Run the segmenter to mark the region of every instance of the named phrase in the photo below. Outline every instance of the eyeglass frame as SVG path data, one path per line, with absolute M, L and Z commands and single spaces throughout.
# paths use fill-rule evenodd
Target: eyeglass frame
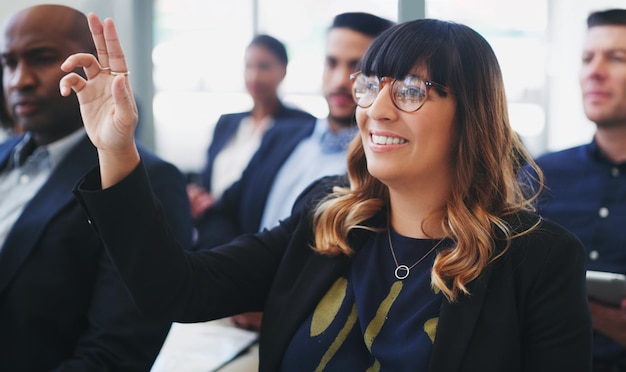
M 352 82 L 352 87 L 351 92 L 356 105 L 362 108 L 367 108 L 372 105 L 378 96 L 378 94 L 382 88 L 385 80 L 391 79 L 389 94 L 394 106 L 401 111 L 410 113 L 415 112 L 422 108 L 428 98 L 430 89 L 436 86 L 449 93 L 450 93 L 450 88 L 439 83 L 429 80 L 425 80 L 416 75 L 410 74 L 404 76 L 400 79 L 404 79 L 407 77 L 413 77 L 423 81 L 426 87 L 426 91 L 424 98 L 419 107 L 414 110 L 408 111 L 401 108 L 399 106 L 396 102 L 392 93 L 394 85 L 399 79 L 387 77 L 381 77 L 375 76 L 379 81 L 379 89 L 373 101 L 368 105 L 360 105 L 357 99 L 355 91 L 356 78 L 364 73 L 362 71 L 358 71 L 351 74 L 349 78 Z

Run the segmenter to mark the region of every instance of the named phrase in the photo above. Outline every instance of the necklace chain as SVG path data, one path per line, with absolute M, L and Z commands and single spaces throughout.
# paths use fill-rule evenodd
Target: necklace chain
M 423 256 L 412 265 L 410 267 L 404 264 L 400 265 L 399 264 L 396 257 L 392 243 L 390 228 L 388 228 L 387 231 L 389 246 L 396 268 L 394 272 L 395 277 L 399 280 L 402 280 L 408 277 L 412 268 L 413 268 L 421 262 L 428 256 L 443 242 L 444 238 L 443 238 L 435 245 Z

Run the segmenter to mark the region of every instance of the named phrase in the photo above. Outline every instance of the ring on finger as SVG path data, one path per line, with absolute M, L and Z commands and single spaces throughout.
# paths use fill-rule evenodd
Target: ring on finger
M 123 71 L 125 72 L 117 71 L 112 71 L 111 69 L 110 74 L 113 76 L 128 76 L 130 73 L 130 71 Z
M 110 72 L 111 70 L 111 68 L 109 67 L 101 67 L 100 70 L 102 72 Z

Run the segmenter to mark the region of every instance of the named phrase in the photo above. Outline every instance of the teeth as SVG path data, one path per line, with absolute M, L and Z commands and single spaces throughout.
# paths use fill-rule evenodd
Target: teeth
M 384 136 L 372 135 L 372 140 L 375 144 L 382 145 L 402 144 L 407 142 L 406 140 L 401 138 L 395 137 L 388 137 Z

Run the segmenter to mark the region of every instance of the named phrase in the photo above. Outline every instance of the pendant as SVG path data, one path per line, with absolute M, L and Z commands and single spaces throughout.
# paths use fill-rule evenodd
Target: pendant
M 397 279 L 402 280 L 408 277 L 410 272 L 410 268 L 408 266 L 404 265 L 398 265 L 394 272 L 395 276 Z

